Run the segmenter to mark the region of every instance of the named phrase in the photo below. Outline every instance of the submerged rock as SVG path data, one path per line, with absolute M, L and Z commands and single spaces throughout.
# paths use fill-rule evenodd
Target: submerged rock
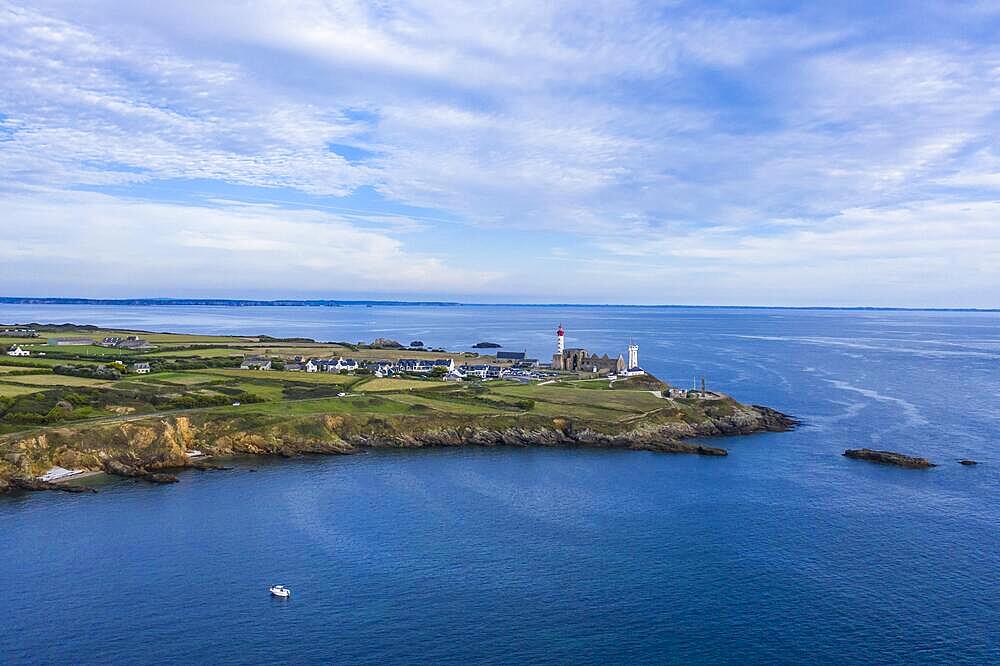
M 727 456 L 728 452 L 726 449 L 698 444 L 674 441 L 667 441 L 662 443 L 637 445 L 631 448 L 666 453 L 680 453 L 722 457 Z
M 961 459 L 963 460 L 959 460 L 959 464 L 969 466 L 977 465 L 978 463 L 979 462 L 973 460 L 967 459 Z
M 179 481 L 178 477 L 172 474 L 160 473 L 149 473 L 141 477 L 148 482 L 156 484 L 167 484 L 176 483 Z
M 203 471 L 224 471 L 233 469 L 232 467 L 201 461 L 194 461 L 185 467 Z
M 912 456 L 890 451 L 875 450 L 864 448 L 862 449 L 849 449 L 844 451 L 843 455 L 850 458 L 885 464 L 889 464 L 909 468 L 928 468 L 937 466 L 925 458 Z

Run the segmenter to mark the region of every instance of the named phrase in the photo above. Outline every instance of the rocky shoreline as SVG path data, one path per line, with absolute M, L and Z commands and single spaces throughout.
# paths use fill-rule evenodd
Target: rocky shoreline
M 628 429 L 608 433 L 601 425 L 563 418 L 541 419 L 442 419 L 432 422 L 401 418 L 352 417 L 347 415 L 258 419 L 216 416 L 198 420 L 182 416 L 130 421 L 116 424 L 59 428 L 0 443 L 6 465 L 0 468 L 0 493 L 18 490 L 58 490 L 84 493 L 75 486 L 37 481 L 37 476 L 55 463 L 76 469 L 98 470 L 112 475 L 160 484 L 177 482 L 176 469 L 212 469 L 218 466 L 188 457 L 188 451 L 196 449 L 215 456 L 252 455 L 289 457 L 306 454 L 350 454 L 377 448 L 488 447 L 593 447 L 726 457 L 727 449 L 686 440 L 699 438 L 735 436 L 791 430 L 798 421 L 767 407 L 742 405 L 730 415 L 710 418 L 696 423 L 643 420 Z

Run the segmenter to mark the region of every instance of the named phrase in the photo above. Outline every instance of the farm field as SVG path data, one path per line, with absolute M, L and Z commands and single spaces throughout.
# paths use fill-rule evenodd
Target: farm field
M 3 357 L 3 364 L 6 366 L 16 366 L 26 368 L 46 368 L 50 369 L 55 366 L 71 364 L 76 365 L 96 366 L 101 364 L 100 362 L 88 360 L 73 360 L 31 356 L 33 357 Z
M 237 412 L 292 416 L 297 415 L 358 413 L 391 414 L 406 414 L 414 411 L 413 406 L 378 396 L 351 396 L 342 398 L 332 397 L 306 400 L 258 403 L 233 407 L 220 408 L 220 410 L 228 413 Z
M 124 358 L 136 355 L 137 352 L 133 351 L 114 348 L 104 347 L 97 345 L 80 345 L 58 346 L 43 344 L 30 346 L 26 345 L 22 347 L 31 351 L 33 357 L 39 352 L 44 352 L 47 357 L 74 356 L 98 356 L 115 358 L 120 357 Z
M 22 346 L 30 344 L 36 344 L 40 342 L 41 338 L 28 338 L 6 337 L 0 337 L 0 345 L 8 346 L 9 345 L 17 345 Z M 1 325 L 0 328 L 4 328 Z
M 0 397 L 12 397 L 30 394 L 45 390 L 45 387 L 39 386 L 25 386 L 0 382 Z
M 341 356 L 360 359 L 452 358 L 458 363 L 474 358 L 488 363 L 493 358 L 460 352 L 443 353 L 372 349 L 352 350 L 341 345 L 289 343 L 258 339 L 167 334 L 139 334 L 153 342 L 166 345 L 212 345 L 198 349 L 176 349 L 136 354 L 96 346 L 51 348 L 39 344 L 38 348 L 60 355 L 81 354 L 92 358 L 27 357 L 0 361 L 0 433 L 49 425 L 55 426 L 91 419 L 137 418 L 144 414 L 163 415 L 173 410 L 203 411 L 207 414 L 254 414 L 267 417 L 318 415 L 396 415 L 420 419 L 467 419 L 472 425 L 477 417 L 558 419 L 569 418 L 619 425 L 658 411 L 672 404 L 650 391 L 623 384 L 610 391 L 606 381 L 587 381 L 569 373 L 545 384 L 498 381 L 445 382 L 434 378 L 399 377 L 379 378 L 368 375 L 247 370 L 232 366 L 246 353 L 287 360 L 296 355 L 332 358 Z M 119 357 L 129 362 L 139 357 L 152 366 L 151 374 L 135 375 L 129 363 L 120 378 L 95 378 L 51 373 L 52 365 L 71 365 L 85 372 Z M 65 329 L 44 333 L 64 337 L 82 335 L 92 338 L 135 333 L 112 330 Z M 33 375 L 10 374 L 28 369 Z M 673 403 L 673 412 L 683 406 Z M 110 368 L 101 372 L 121 372 Z M 64 409 L 68 401 L 74 409 Z
M 182 349 L 163 351 L 155 351 L 143 354 L 144 357 L 161 358 L 213 358 L 236 357 L 242 357 L 251 352 L 244 348 L 219 347 L 208 349 Z
M 173 384 L 185 386 L 218 382 L 223 381 L 219 376 L 212 374 L 204 374 L 194 371 L 187 372 L 179 371 L 173 372 L 162 372 L 135 376 L 134 381 Z
M 18 373 L 29 372 L 45 373 L 51 371 L 47 368 L 41 368 L 28 366 L 10 365 L 0 365 L 0 375 L 14 372 Z
M 92 378 L 61 375 L 48 373 L 44 374 L 20 375 L 11 377 L 7 377 L 2 380 L 5 383 L 13 383 L 36 386 L 99 386 L 108 384 L 107 380 L 92 379 Z
M 496 408 L 477 404 L 467 404 L 457 401 L 437 400 L 424 393 L 419 394 L 407 392 L 407 393 L 388 394 L 385 397 L 396 402 L 412 405 L 422 405 L 444 413 L 471 414 L 497 414 L 502 412 Z
M 300 383 L 348 385 L 359 381 L 359 377 L 332 373 L 313 373 L 269 370 L 271 371 L 231 369 L 209 369 L 202 372 L 216 375 L 241 379 L 259 379 L 273 381 L 284 381 Z
M 583 389 L 552 384 L 548 385 L 529 385 L 513 387 L 502 387 L 495 389 L 498 394 L 539 400 L 559 405 L 584 405 L 628 412 L 640 413 L 664 406 L 664 400 L 644 391 L 612 391 L 600 392 L 590 389 Z
M 443 385 L 441 381 L 408 379 L 386 378 L 373 378 L 357 385 L 354 390 L 361 392 L 399 391 L 405 390 L 441 389 Z
M 229 387 L 246 392 L 259 398 L 264 401 L 273 402 L 284 400 L 284 390 L 285 384 L 278 382 L 273 383 L 253 380 L 247 380 L 226 385 Z

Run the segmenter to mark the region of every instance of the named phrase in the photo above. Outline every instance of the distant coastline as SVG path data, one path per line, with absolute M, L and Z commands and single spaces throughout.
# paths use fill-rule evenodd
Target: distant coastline
M 66 297 L 0 297 L 0 304 L 53 305 L 159 306 L 274 307 L 325 307 L 362 306 L 499 307 L 531 307 L 540 308 L 561 307 L 616 307 L 662 309 L 751 310 L 834 311 L 970 312 L 1000 312 L 1000 308 L 950 307 L 831 306 L 702 305 L 694 304 L 651 304 L 579 303 L 492 303 L 441 301 L 320 299 L 231 299 L 209 298 L 139 298 L 105 299 Z

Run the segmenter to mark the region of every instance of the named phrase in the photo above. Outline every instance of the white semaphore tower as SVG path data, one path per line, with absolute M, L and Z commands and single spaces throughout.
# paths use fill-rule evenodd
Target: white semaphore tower
M 634 343 L 630 343 L 628 347 L 628 362 L 626 368 L 627 370 L 631 370 L 635 368 L 639 368 L 638 357 L 638 345 Z
M 561 356 L 564 352 L 564 337 L 565 333 L 562 324 L 560 324 L 556 333 L 557 337 L 557 354 Z

